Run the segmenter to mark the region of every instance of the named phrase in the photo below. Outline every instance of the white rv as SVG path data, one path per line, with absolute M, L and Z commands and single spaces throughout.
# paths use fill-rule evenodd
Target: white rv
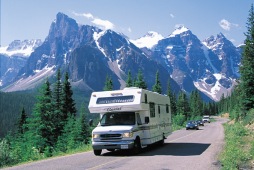
M 128 149 L 133 150 L 134 153 L 138 153 L 140 149 L 157 142 L 164 143 L 164 139 L 172 133 L 171 122 L 171 117 L 170 100 L 168 96 L 163 95 L 143 89 L 135 88 L 124 88 L 126 89 L 111 91 L 93 92 L 91 96 L 88 108 L 89 108 L 90 113 L 100 113 L 100 121 L 97 126 L 92 132 L 92 146 L 95 155 L 101 155 L 102 149 L 106 149 L 109 151 L 113 151 L 117 149 Z

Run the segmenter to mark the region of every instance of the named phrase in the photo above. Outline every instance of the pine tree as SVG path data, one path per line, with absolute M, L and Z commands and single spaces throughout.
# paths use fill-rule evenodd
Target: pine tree
M 155 83 L 153 87 L 153 92 L 156 92 L 160 94 L 162 93 L 162 89 L 159 76 L 159 72 L 157 70 L 156 75 Z
M 33 135 L 38 136 L 38 140 L 40 140 L 41 141 L 36 141 L 37 144 L 36 144 L 39 149 L 43 152 L 44 149 L 48 146 L 53 146 L 54 144 L 54 136 L 53 134 L 55 125 L 54 118 L 54 109 L 52 99 L 52 94 L 49 81 L 47 80 L 45 84 L 43 85 L 39 95 L 38 96 L 38 100 L 35 106 L 35 108 L 32 116 L 33 116 L 29 126 L 30 131 L 35 131 L 30 133 L 31 134 L 35 134 Z
M 192 90 L 190 97 L 190 116 L 192 116 L 194 118 L 198 116 L 201 116 L 203 112 L 202 109 L 203 111 L 202 107 L 203 105 L 202 100 L 199 93 L 197 89 L 193 91 Z
M 63 91 L 61 81 L 61 76 L 60 69 L 58 69 L 56 77 L 57 78 L 56 82 L 54 86 L 53 94 L 54 108 L 54 119 L 53 117 L 55 124 L 55 129 L 54 133 L 55 143 L 57 140 L 58 136 L 62 135 L 61 134 L 62 128 L 63 130 L 63 125 L 61 124 L 62 112 L 62 107 Z
M 176 110 L 177 112 L 176 107 L 176 98 L 174 94 L 173 94 L 171 90 L 170 79 L 168 82 L 167 91 L 167 95 L 168 95 L 170 99 L 171 111 L 172 115 L 176 115 Z
M 77 138 L 78 141 L 83 142 L 86 144 L 88 144 L 90 140 L 91 133 L 90 126 L 88 124 L 87 116 L 84 110 L 84 108 L 81 108 L 80 118 L 79 119 L 77 123 L 77 126 L 80 128 L 79 135 L 78 134 L 79 138 Z
M 107 75 L 106 78 L 106 80 L 105 85 L 103 90 L 105 91 L 109 91 L 113 90 L 113 83 L 112 78 Z
M 23 106 L 20 118 L 18 120 L 17 126 L 18 124 L 17 131 L 19 135 L 25 134 L 23 133 L 28 129 L 24 126 L 27 122 L 27 119 L 28 117 L 25 111 L 24 107 Z
M 241 92 L 241 102 L 242 108 L 244 113 L 252 108 L 254 108 L 254 73 L 254 24 L 254 12 L 253 3 L 249 12 L 249 16 L 247 20 L 247 31 L 245 34 L 246 38 L 245 43 L 245 45 L 241 61 L 240 72 L 241 76 L 240 80 L 241 80 L 240 84 Z
M 135 81 L 134 86 L 139 88 L 146 89 L 147 89 L 147 86 L 144 80 L 143 75 L 141 70 L 139 70 L 137 76 L 137 77 Z
M 190 118 L 189 111 L 190 113 L 190 110 L 188 100 L 186 94 L 184 92 L 180 92 L 179 97 L 178 95 L 177 108 L 177 114 L 182 115 L 184 115 L 186 119 L 186 120 Z
M 76 111 L 75 102 L 73 98 L 72 99 L 73 91 L 71 89 L 71 85 L 69 81 L 69 76 L 67 72 L 65 74 L 65 79 L 63 85 L 63 90 L 62 107 L 62 112 L 61 121 L 63 122 L 63 126 L 67 120 L 67 119 L 69 115 L 73 115 L 75 118 L 76 114 L 77 110 Z
M 133 83 L 131 73 L 129 69 L 128 73 L 128 77 L 126 83 L 126 87 L 132 87 L 133 85 Z

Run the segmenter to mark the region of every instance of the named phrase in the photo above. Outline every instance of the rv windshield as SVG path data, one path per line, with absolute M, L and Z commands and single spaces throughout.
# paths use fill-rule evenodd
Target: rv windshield
M 135 123 L 135 112 L 112 112 L 110 113 L 105 113 L 100 121 L 101 126 L 105 126 L 118 125 L 134 125 Z

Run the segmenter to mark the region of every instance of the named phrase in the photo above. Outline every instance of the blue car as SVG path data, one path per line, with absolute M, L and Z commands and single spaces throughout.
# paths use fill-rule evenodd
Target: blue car
M 199 130 L 199 126 L 197 122 L 192 120 L 190 121 L 188 121 L 186 125 L 186 130 L 193 129 Z
M 204 126 L 204 121 L 202 120 L 198 120 L 195 122 L 197 122 L 199 126 Z

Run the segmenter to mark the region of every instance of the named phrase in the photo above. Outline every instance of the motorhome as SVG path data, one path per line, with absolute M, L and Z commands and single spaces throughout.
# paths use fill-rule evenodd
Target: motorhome
M 147 146 L 158 142 L 159 143 L 163 144 L 165 140 L 172 132 L 170 100 L 168 96 L 142 89 L 133 87 L 131 88 L 125 88 L 121 90 L 94 92 L 91 95 L 90 101 L 88 106 L 90 113 L 100 113 L 100 120 L 97 126 L 92 130 L 92 146 L 95 155 L 101 155 L 102 149 L 106 149 L 109 151 L 114 151 L 120 149 L 127 149 L 131 150 L 135 153 L 137 153 L 143 148 Z

